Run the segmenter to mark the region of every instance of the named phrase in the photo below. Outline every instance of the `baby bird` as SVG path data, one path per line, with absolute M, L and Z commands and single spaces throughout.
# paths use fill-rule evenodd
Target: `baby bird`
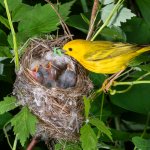
M 50 63 L 46 66 L 44 66 L 40 65 L 39 68 L 40 71 L 43 75 L 43 83 L 42 83 L 45 87 L 49 88 L 57 86 L 56 85 L 55 78 L 56 74 L 56 70 L 51 66 L 51 63 Z
M 43 75 L 41 71 L 40 71 L 38 66 L 37 66 L 32 69 L 34 70 L 29 70 L 28 68 L 29 73 L 32 75 L 35 80 L 42 84 L 44 77 L 43 79 Z
M 64 89 L 71 87 L 74 87 L 76 83 L 76 74 L 74 70 L 69 63 L 67 66 L 67 69 L 64 71 L 62 73 L 59 77 L 57 82 L 57 86 Z

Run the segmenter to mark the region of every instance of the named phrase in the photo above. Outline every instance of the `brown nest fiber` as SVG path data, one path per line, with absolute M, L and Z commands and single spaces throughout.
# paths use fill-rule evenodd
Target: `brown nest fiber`
M 37 124 L 37 128 L 35 137 L 40 137 L 45 140 L 52 138 L 59 139 L 71 140 L 70 141 L 79 139 L 78 138 L 79 129 L 82 124 L 84 119 L 83 114 L 83 96 L 88 95 L 91 90 L 93 86 L 91 82 L 87 76 L 86 71 L 74 60 L 68 56 L 64 55 L 58 57 L 63 59 L 57 60 L 53 54 L 54 47 L 58 47 L 62 48 L 62 46 L 69 40 L 68 36 L 55 39 L 51 40 L 38 38 L 30 40 L 29 44 L 26 49 L 24 54 L 21 59 L 21 64 L 20 69 L 17 73 L 17 77 L 14 85 L 14 89 L 13 93 L 17 98 L 19 103 L 23 106 L 28 106 L 32 113 L 38 117 L 39 123 Z M 46 86 L 38 81 L 33 77 L 29 71 L 33 68 L 32 64 L 38 60 L 40 64 L 43 62 L 42 59 L 47 57 L 47 53 L 51 55 L 51 62 L 56 62 L 51 65 L 58 64 L 55 73 L 55 84 L 50 86 Z M 75 82 L 74 86 L 70 84 L 68 87 L 62 87 L 57 84 L 61 73 L 67 70 L 67 68 L 70 64 L 74 71 L 75 76 L 74 80 Z M 59 62 L 56 61 L 62 61 L 61 63 Z

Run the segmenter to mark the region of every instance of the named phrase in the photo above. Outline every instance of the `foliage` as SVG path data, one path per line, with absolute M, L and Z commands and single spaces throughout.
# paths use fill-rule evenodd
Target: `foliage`
M 0 102 L 0 114 L 4 114 L 4 113 L 13 109 L 17 107 L 16 101 L 15 97 L 5 97 L 3 101 Z
M 27 107 L 25 107 L 15 116 L 13 116 L 15 117 L 10 120 L 12 121 L 10 121 L 12 126 L 14 126 L 13 130 L 14 132 L 17 136 L 17 137 L 20 141 L 22 146 L 24 146 L 25 143 L 27 138 L 30 136 L 28 135 L 34 135 L 36 127 L 36 125 L 37 121 L 35 116 L 30 113 Z
M 129 66 L 121 76 L 116 80 L 107 94 L 99 90 L 105 80 L 109 75 L 98 74 L 90 72 L 89 76 L 94 85 L 94 92 L 88 97 L 83 97 L 85 107 L 84 111 L 85 121 L 80 130 L 80 142 L 72 142 L 60 141 L 55 146 L 56 150 L 62 149 L 67 150 L 77 149 L 75 150 L 116 149 L 120 150 L 125 149 L 139 149 L 146 150 L 150 148 L 149 141 L 150 137 L 149 130 L 150 123 L 149 122 L 150 103 L 149 99 L 150 87 L 150 58 L 150 54 L 147 52 L 133 60 L 128 64 Z M 7 147 L 4 149 L 8 149 L 7 145 L 14 140 L 14 133 L 21 144 L 19 149 L 26 149 L 26 144 L 31 136 L 34 135 L 37 121 L 34 115 L 31 114 L 27 107 L 20 108 L 14 96 L 11 96 L 14 80 L 15 82 L 15 70 L 14 57 L 15 56 L 14 50 L 13 35 L 11 31 L 4 4 L 4 0 L 0 0 L 0 83 L 3 87 L 0 87 L 0 96 L 1 100 L 0 105 L 0 123 L 1 139 L 0 146 Z M 150 9 L 150 0 L 144 0 L 128 1 L 122 0 L 99 0 L 99 5 L 98 10 L 94 24 L 94 30 L 90 39 L 126 42 L 139 45 L 143 45 L 150 44 Z M 18 50 L 20 57 L 23 52 L 22 45 L 30 38 L 39 36 L 40 37 L 46 34 L 56 35 L 64 33 L 60 23 L 60 19 L 50 4 L 41 0 L 35 1 L 23 0 L 7 0 L 10 13 L 13 25 L 16 35 Z M 90 24 L 90 18 L 94 1 L 83 0 L 79 1 L 59 0 L 59 3 L 53 0 L 54 7 L 59 13 L 61 17 L 69 27 L 72 34 L 74 34 L 74 38 L 86 38 Z M 43 150 L 43 142 L 34 148 Z M 8 133 L 3 134 L 2 128 L 3 130 L 9 132 L 10 136 L 7 135 Z M 8 137 L 10 142 L 5 142 Z M 56 53 L 59 53 L 59 49 L 56 49 Z M 13 126 L 13 133 L 11 132 Z

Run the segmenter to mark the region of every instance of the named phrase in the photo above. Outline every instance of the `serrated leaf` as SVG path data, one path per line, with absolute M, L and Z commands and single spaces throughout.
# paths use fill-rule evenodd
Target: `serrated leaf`
M 150 140 L 148 139 L 144 139 L 140 137 L 133 137 L 132 140 L 133 144 L 134 142 L 135 147 L 139 149 L 140 150 L 149 150 L 150 148 Z
M 97 139 L 96 135 L 91 127 L 87 124 L 85 124 L 80 130 L 81 135 L 80 138 L 81 143 L 82 141 L 82 146 L 83 150 L 95 150 L 97 145 Z
M 11 125 L 15 127 L 13 129 L 14 133 L 18 136 L 17 137 L 20 141 L 22 146 L 24 146 L 24 145 L 26 141 L 29 136 L 30 135 L 34 135 L 34 134 L 36 130 L 36 125 L 37 121 L 36 117 L 32 114 L 30 112 L 28 108 L 27 107 L 23 107 L 25 108 L 21 108 L 23 109 L 16 115 L 14 117 L 11 121 Z
M 4 97 L 4 100 L 0 102 L 0 114 L 2 114 L 11 110 L 17 107 L 17 105 L 16 98 L 12 96 L 10 97 Z
M 24 19 L 27 14 L 28 16 L 28 13 L 35 7 L 22 3 L 16 8 L 15 9 L 12 13 L 12 20 L 13 22 L 17 22 L 23 20 Z
M 85 115 L 86 119 L 88 119 L 90 108 L 91 108 L 90 99 L 89 99 L 84 96 L 83 98 L 84 100 L 85 111 Z
M 12 0 L 14 1 L 10 0 L 7 0 L 8 5 L 9 9 L 9 11 L 12 11 L 19 6 L 22 2 L 22 0 Z M 0 3 L 4 6 L 2 7 L 6 7 L 4 5 L 4 0 L 0 0 Z
M 22 16 L 17 13 L 17 17 L 15 14 L 13 19 L 17 20 L 19 19 L 20 21 L 18 27 L 17 39 L 19 39 L 19 43 L 20 42 L 24 41 L 31 37 L 51 32 L 56 30 L 60 24 L 60 20 L 58 16 L 51 6 L 49 5 L 51 4 L 46 4 L 42 6 L 39 4 L 37 4 L 31 9 L 26 6 L 22 6 L 23 8 L 19 11 L 22 12 L 23 10 L 27 10 L 27 13 L 26 11 L 24 16 L 23 14 Z M 65 20 L 66 20 L 68 15 L 70 12 L 69 10 L 75 1 L 73 1 L 60 5 L 59 6 L 59 12 L 61 17 Z
M 109 24 L 107 26 L 111 27 L 114 26 L 121 26 L 121 23 L 124 22 L 125 22 L 129 19 L 130 19 L 136 15 L 132 13 L 131 10 L 124 7 L 123 8 L 123 4 L 120 8 L 113 16 L 110 20 Z M 113 4 L 108 4 L 110 5 L 106 5 L 102 10 L 101 18 L 103 21 L 104 22 L 105 22 L 107 18 L 113 9 L 115 5 Z
M 92 118 L 94 119 L 90 119 L 89 121 L 92 125 L 96 126 L 98 130 L 102 133 L 104 133 L 107 137 L 108 135 L 108 137 L 112 142 L 112 135 L 109 128 L 104 124 L 105 123 L 96 118 Z

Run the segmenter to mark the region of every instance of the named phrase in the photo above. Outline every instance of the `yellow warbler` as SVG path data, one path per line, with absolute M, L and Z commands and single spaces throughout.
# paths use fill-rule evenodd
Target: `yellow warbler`
M 125 69 L 127 66 L 129 61 L 133 58 L 141 54 L 142 53 L 150 50 L 150 46 L 141 46 L 125 43 L 118 42 L 102 41 L 89 41 L 83 40 L 77 39 L 79 40 L 73 40 L 67 43 L 63 46 L 63 49 L 67 55 L 69 55 L 76 59 L 79 63 L 85 67 L 86 69 L 96 73 L 113 74 Z

